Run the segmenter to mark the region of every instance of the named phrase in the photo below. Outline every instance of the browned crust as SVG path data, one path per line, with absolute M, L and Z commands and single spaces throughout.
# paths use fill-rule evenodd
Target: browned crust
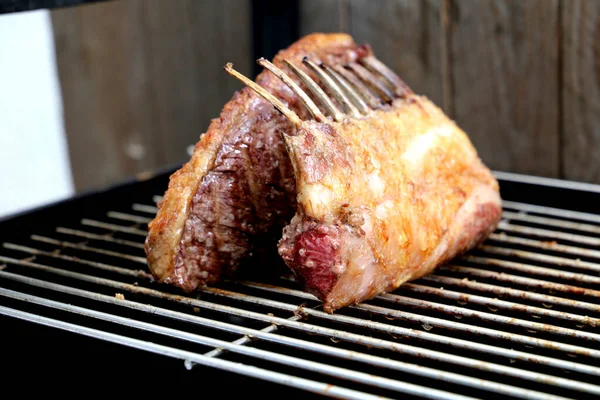
M 213 166 L 216 153 L 222 142 L 225 134 L 231 126 L 242 114 L 244 110 L 243 106 L 249 93 L 244 89 L 234 95 L 231 101 L 225 105 L 219 118 L 212 120 L 207 132 L 195 146 L 192 158 L 170 177 L 168 188 L 158 206 L 159 210 L 156 216 L 148 225 L 149 232 L 145 244 L 145 249 L 149 267 L 154 277 L 161 281 L 167 281 L 172 274 L 175 255 L 189 211 L 189 206 L 200 181 Z
M 328 312 L 392 291 L 408 280 L 427 274 L 440 264 L 440 260 L 448 260 L 480 243 L 493 230 L 502 214 L 498 183 L 490 171 L 481 161 L 467 134 L 443 113 L 441 109 L 423 96 L 411 95 L 407 98 L 396 100 L 390 109 L 374 111 L 370 116 L 360 119 L 349 118 L 341 122 L 319 123 L 312 121 L 304 122 L 296 135 L 285 136 L 295 173 L 298 196 L 298 211 L 291 224 L 285 230 L 279 246 L 280 254 L 308 291 L 323 302 L 323 309 Z M 349 221 L 349 213 L 356 213 L 358 224 Z M 376 187 L 372 182 L 380 182 Z
M 145 250 L 150 271 L 158 281 L 169 283 L 173 274 L 174 262 L 192 199 L 203 177 L 213 168 L 216 154 L 228 132 L 243 119 L 251 99 L 256 96 L 248 87 L 234 94 L 233 98 L 225 105 L 219 117 L 212 121 L 207 131 L 196 144 L 192 158 L 170 177 L 168 188 L 162 200 L 158 205 L 159 210 L 155 218 L 148 226 L 149 231 L 145 244 Z M 345 34 L 326 34 L 316 33 L 304 37 L 276 56 L 273 63 L 285 69 L 281 62 L 282 57 L 299 63 L 305 55 L 316 53 L 322 60 L 330 63 L 345 52 L 345 58 L 358 58 L 370 54 L 370 49 L 366 46 L 356 46 L 352 38 Z M 262 86 L 268 87 L 278 79 L 264 70 L 255 80 Z M 355 56 L 347 56 L 352 51 L 356 52 Z M 287 102 L 296 102 L 291 97 Z

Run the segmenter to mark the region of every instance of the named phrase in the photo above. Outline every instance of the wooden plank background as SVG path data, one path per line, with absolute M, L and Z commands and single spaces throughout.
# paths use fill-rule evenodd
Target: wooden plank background
M 558 0 L 507 0 L 503 1 L 482 0 L 466 2 L 456 2 L 451 12 L 450 41 L 450 52 L 453 100 L 452 115 L 470 135 L 482 158 L 491 168 L 554 177 L 559 176 L 559 113 L 558 6 Z
M 561 57 L 563 61 L 562 110 L 562 166 L 563 176 L 568 179 L 592 182 L 600 182 L 600 1 L 574 0 L 565 4 L 562 15 L 564 37 Z
M 349 32 L 357 42 L 369 42 L 380 59 L 394 69 L 415 91 L 431 98 L 464 128 L 491 169 L 600 183 L 600 2 L 591 0 L 346 0 L 295 0 L 282 7 L 268 0 L 193 1 L 123 0 L 52 11 L 67 133 L 75 182 L 78 190 L 104 187 L 140 172 L 186 162 L 186 147 L 195 143 L 239 84 L 222 72 L 223 64 L 232 60 L 243 73 L 255 74 L 257 52 L 274 53 L 274 46 L 284 47 L 297 37 L 313 32 Z
M 64 117 L 76 190 L 94 189 L 112 184 L 141 172 L 178 164 L 187 160 L 186 146 L 195 144 L 213 117 L 218 117 L 222 106 L 241 85 L 224 73 L 222 68 L 229 60 L 246 75 L 252 71 L 250 2 L 232 0 L 206 1 L 184 0 L 169 2 L 158 0 L 125 0 L 52 11 L 58 65 L 64 105 Z

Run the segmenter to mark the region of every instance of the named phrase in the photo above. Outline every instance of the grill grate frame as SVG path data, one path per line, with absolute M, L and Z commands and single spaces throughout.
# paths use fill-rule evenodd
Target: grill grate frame
M 58 329 L 184 361 L 186 369 L 196 364 L 219 372 L 221 377 L 244 376 L 331 397 L 356 398 L 408 396 L 443 399 L 481 398 L 499 394 L 506 397 L 550 399 L 600 395 L 600 388 L 595 381 L 600 372 L 600 217 L 581 202 L 600 199 L 600 187 L 498 173 L 505 209 L 499 229 L 479 248 L 419 280 L 403 285 L 399 290 L 329 315 L 323 312 L 314 298 L 300 289 L 291 276 L 227 282 L 193 296 L 183 296 L 174 289 L 153 283 L 143 256 L 144 227 L 156 211 L 157 194 L 165 188 L 170 171 L 23 214 L 0 222 L 0 315 Z M 179 375 L 193 374 L 197 367 L 188 372 L 180 365 Z

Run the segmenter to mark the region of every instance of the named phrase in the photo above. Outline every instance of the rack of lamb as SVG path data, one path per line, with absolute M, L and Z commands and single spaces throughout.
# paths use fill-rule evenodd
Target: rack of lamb
M 356 45 L 350 36 L 342 34 L 314 34 L 305 37 L 279 53 L 272 62 L 260 58 L 259 63 L 266 69 L 253 81 L 236 71 L 230 63 L 224 69 L 247 85 L 226 106 L 199 141 L 190 161 L 172 176 L 156 217 L 150 224 L 145 248 L 151 272 L 159 280 L 189 291 L 233 277 L 239 265 L 260 255 L 277 252 L 305 289 L 322 301 L 324 310 L 330 312 L 398 288 L 404 282 L 418 278 L 480 243 L 494 230 L 502 214 L 498 182 L 480 159 L 467 134 L 428 99 L 412 92 L 402 80 L 376 58 L 368 45 Z M 255 269 L 264 263 L 248 263 Z

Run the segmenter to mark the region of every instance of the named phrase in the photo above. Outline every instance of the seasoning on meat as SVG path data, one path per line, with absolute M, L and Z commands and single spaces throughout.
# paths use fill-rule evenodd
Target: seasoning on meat
M 311 34 L 276 55 L 272 63 L 260 58 L 259 63 L 266 68 L 253 82 L 227 65 L 226 70 L 249 86 L 235 94 L 195 147 L 191 160 L 172 176 L 157 215 L 150 224 L 145 248 L 150 269 L 157 280 L 191 291 L 231 276 L 247 259 L 257 273 L 268 263 L 255 262 L 258 255 L 279 254 L 306 289 L 321 300 L 327 312 L 394 290 L 403 283 L 425 275 L 438 266 L 477 245 L 495 228 L 502 214 L 498 183 L 478 156 L 466 133 L 425 97 L 414 94 L 400 78 L 374 57 L 368 45 L 357 46 L 349 35 L 340 34 Z
M 150 224 L 145 249 L 150 270 L 158 281 L 175 285 L 189 292 L 202 285 L 215 283 L 233 274 L 245 260 L 254 260 L 252 264 L 264 266 L 271 263 L 257 261 L 258 257 L 277 256 L 276 245 L 284 225 L 292 218 L 295 208 L 295 179 L 281 133 L 292 133 L 295 126 L 263 99 L 247 87 L 233 96 L 196 145 L 191 160 L 170 177 L 170 181 L 156 217 Z M 300 62 L 305 56 L 334 65 L 353 62 L 372 53 L 368 47 L 356 45 L 350 36 L 343 34 L 313 34 L 303 38 L 278 54 L 273 63 L 285 69 L 282 59 Z M 309 117 L 297 96 L 288 87 L 270 73 L 262 73 L 256 79 L 257 83 L 284 101 L 289 108 L 302 117 Z
M 369 299 L 381 293 L 392 291 L 405 282 L 426 275 L 438 266 L 477 245 L 495 229 L 501 214 L 501 201 L 498 184 L 488 168 L 483 164 L 467 135 L 437 107 L 425 97 L 414 94 L 398 77 L 374 57 L 370 56 L 339 66 L 306 57 L 302 62 L 338 103 L 334 108 L 327 107 L 329 116 L 325 117 L 314 101 L 296 85 L 289 85 L 310 111 L 310 118 L 298 115 L 279 99 L 277 93 L 270 92 L 239 73 L 229 64 L 224 68 L 274 105 L 296 128 L 282 132 L 294 172 L 297 195 L 296 214 L 285 228 L 278 246 L 279 253 L 306 289 L 322 301 L 327 313 Z M 292 78 L 264 59 L 258 62 L 286 83 Z M 323 93 L 313 89 L 317 82 L 306 84 L 314 97 L 324 104 Z M 311 77 L 300 74 L 292 67 L 292 71 L 306 83 Z M 297 67 L 295 59 L 285 64 Z

